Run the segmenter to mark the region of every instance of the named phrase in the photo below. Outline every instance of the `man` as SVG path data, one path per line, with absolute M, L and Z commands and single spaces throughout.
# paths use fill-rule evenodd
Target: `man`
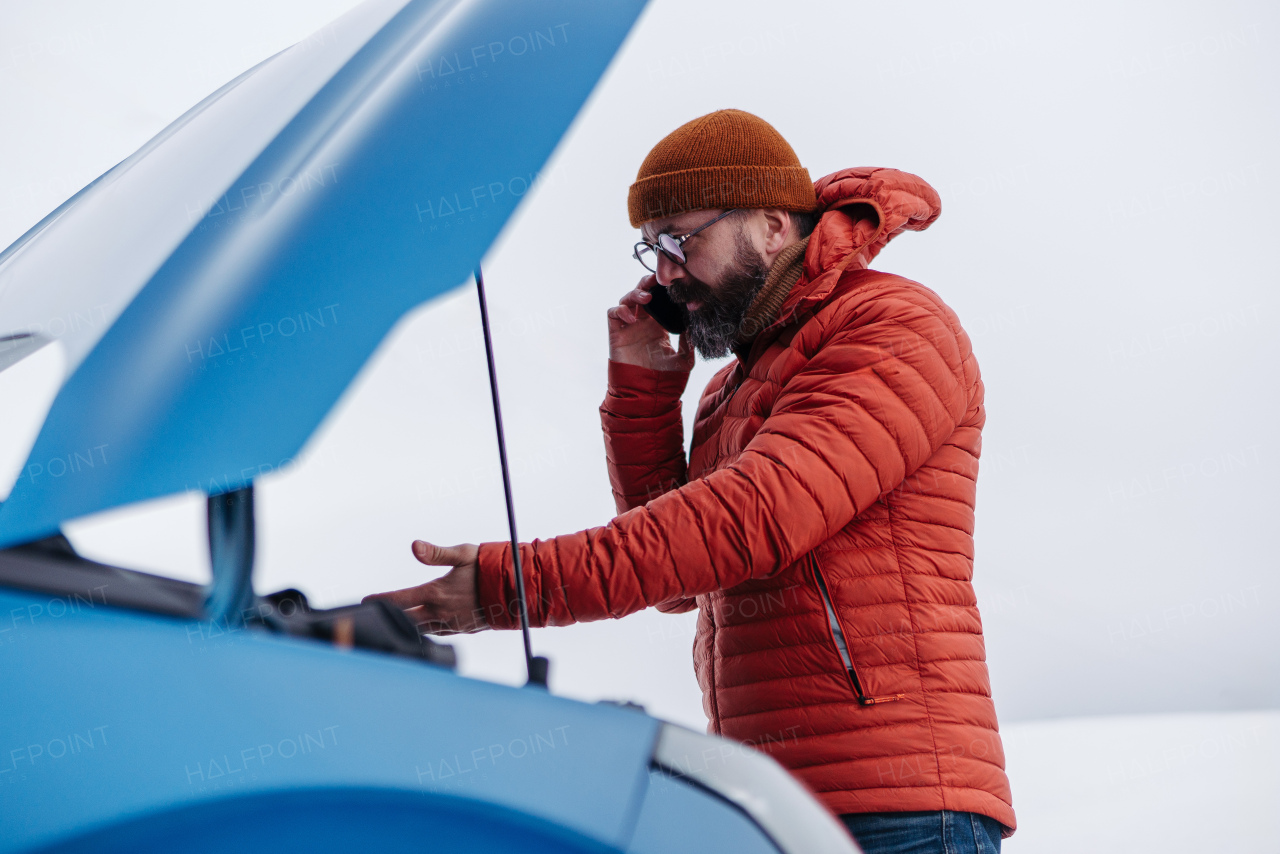
M 866 268 L 879 251 L 903 229 L 923 230 L 941 213 L 938 195 L 920 178 L 890 169 L 846 169 L 814 183 L 775 128 L 749 113 L 725 109 L 694 120 L 665 137 L 646 158 L 628 197 L 630 220 L 643 231 L 635 255 L 652 271 L 609 312 L 609 390 L 601 408 L 610 476 L 619 514 L 608 526 L 520 546 L 533 626 L 621 617 L 651 606 L 673 613 L 699 608 L 694 660 L 711 731 L 768 749 L 842 818 L 866 851 L 994 852 L 1015 826 L 972 582 L 975 489 L 983 414 L 983 387 L 968 337 L 940 297 L 917 283 Z M 405 608 L 426 631 L 470 631 L 519 625 L 509 543 L 440 547 L 417 540 L 413 552 L 424 564 L 454 567 L 436 582 L 382 595 Z M 706 359 L 735 354 L 703 392 L 686 461 L 679 404 L 696 351 Z M 688 323 L 677 348 L 645 309 L 661 286 Z

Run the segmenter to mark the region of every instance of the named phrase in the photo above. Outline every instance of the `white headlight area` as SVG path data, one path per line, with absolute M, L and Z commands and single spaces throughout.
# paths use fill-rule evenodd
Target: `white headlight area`
M 739 809 L 757 824 L 785 854 L 820 852 L 855 854 L 860 850 L 839 821 L 827 810 L 788 772 L 770 757 L 746 745 L 720 737 L 700 733 L 672 724 L 664 724 L 654 751 L 653 765 L 663 771 L 693 783 L 722 798 Z

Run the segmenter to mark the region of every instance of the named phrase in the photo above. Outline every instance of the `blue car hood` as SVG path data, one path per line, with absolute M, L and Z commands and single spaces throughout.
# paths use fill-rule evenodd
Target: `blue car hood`
M 316 34 L 256 66 L 200 103 L 134 154 L 75 195 L 0 255 L 0 370 L 56 338 L 67 352 L 68 372 L 18 480 L 0 510 L 0 547 L 53 534 L 62 521 L 122 504 L 187 490 L 217 493 L 241 487 L 297 453 L 398 318 L 417 305 L 466 282 L 575 116 L 643 8 L 643 0 L 370 0 Z

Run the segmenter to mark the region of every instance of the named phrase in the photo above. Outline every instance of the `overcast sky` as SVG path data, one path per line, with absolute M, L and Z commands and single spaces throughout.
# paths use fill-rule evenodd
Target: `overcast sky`
M 988 415 L 979 485 L 976 579 L 997 706 L 1004 723 L 1085 714 L 1273 709 L 1280 705 L 1276 531 L 1278 287 L 1276 268 L 1277 10 L 1273 3 L 874 4 L 744 2 L 654 2 L 485 263 L 521 534 L 528 540 L 606 523 L 613 514 L 597 411 L 605 387 L 605 310 L 640 277 L 625 211 L 626 190 L 648 148 L 683 121 L 728 106 L 759 113 L 787 137 L 814 178 L 848 166 L 891 166 L 921 175 L 941 192 L 944 214 L 928 232 L 900 236 L 874 266 L 924 282 L 955 308 L 974 341 L 986 384 Z M 432 577 L 408 552 L 415 536 L 446 544 L 504 539 L 506 531 L 475 295 L 465 288 L 405 316 L 292 467 L 260 483 L 258 591 L 298 585 L 324 606 Z M 7 1 L 0 11 L 0 247 L 223 82 L 355 5 L 345 0 L 225 0 L 219 3 Z M 644 613 L 625 620 L 534 632 L 535 650 L 553 658 L 553 688 L 570 696 L 638 699 L 657 715 L 704 726 L 690 659 L 694 618 Z M 93 558 L 191 579 L 208 577 L 201 497 L 181 496 L 73 522 L 66 529 Z M 0 375 L 0 496 L 25 457 L 61 366 L 53 347 Z M 515 683 L 523 667 L 515 632 L 459 639 L 464 672 Z M 700 363 L 686 397 L 686 418 L 717 363 Z

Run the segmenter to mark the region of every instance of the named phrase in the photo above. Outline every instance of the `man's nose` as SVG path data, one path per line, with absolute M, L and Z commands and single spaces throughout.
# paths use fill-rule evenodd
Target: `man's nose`
M 668 288 L 672 283 L 681 281 L 684 273 L 684 268 L 667 258 L 665 254 L 661 252 L 657 252 L 658 260 L 657 270 L 655 275 L 658 283 Z

